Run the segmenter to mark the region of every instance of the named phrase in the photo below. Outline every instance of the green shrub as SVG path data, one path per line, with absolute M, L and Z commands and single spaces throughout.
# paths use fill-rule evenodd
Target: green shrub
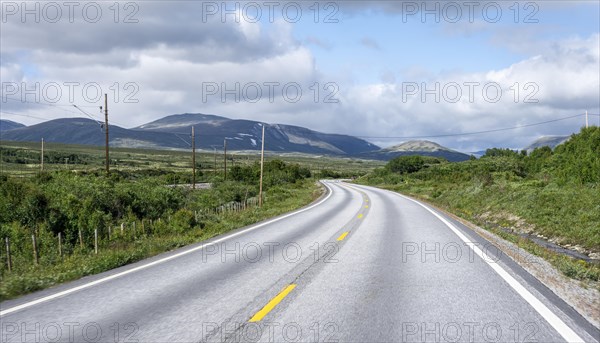
M 388 171 L 401 174 L 410 173 L 414 173 L 419 171 L 424 168 L 425 160 L 420 156 L 401 156 L 390 160 L 386 166 L 386 168 Z
M 360 183 L 378 185 L 427 199 L 481 225 L 490 220 L 506 226 L 516 225 L 514 218 L 518 217 L 525 229 L 565 244 L 575 244 L 593 252 L 600 252 L 600 187 L 600 127 L 590 127 L 571 137 L 569 141 L 558 146 L 554 151 L 547 147 L 537 148 L 528 155 L 507 149 L 489 149 L 483 159 L 454 163 L 426 163 L 427 167 L 409 169 L 410 159 L 391 160 L 386 167 L 377 169 L 368 175 L 359 179 Z M 578 279 L 598 280 L 600 269 L 596 266 L 584 266 L 568 259 L 559 259 L 551 255 L 549 260 L 568 276 Z M 489 219 L 481 220 L 482 215 Z

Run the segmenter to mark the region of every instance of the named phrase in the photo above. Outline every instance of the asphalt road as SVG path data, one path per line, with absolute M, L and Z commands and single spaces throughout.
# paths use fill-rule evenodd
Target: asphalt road
M 545 287 L 489 243 L 458 223 L 415 201 L 384 190 L 335 182 L 326 182 L 329 193 L 310 207 L 205 242 L 124 267 L 0 304 L 1 342 L 402 342 L 596 342 L 600 340 L 598 331 Z

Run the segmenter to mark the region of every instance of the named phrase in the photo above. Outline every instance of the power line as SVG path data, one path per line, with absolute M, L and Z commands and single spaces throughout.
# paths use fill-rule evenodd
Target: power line
M 12 98 L 7 96 L 0 96 L 4 99 L 20 102 L 24 103 L 35 104 L 51 106 L 56 107 L 69 107 L 72 105 L 68 104 L 58 104 L 46 102 L 34 101 L 28 101 L 28 100 Z M 96 105 L 80 105 L 80 107 L 94 108 L 99 107 Z
M 471 132 L 450 134 L 423 135 L 419 136 L 363 136 L 353 135 L 354 137 L 368 139 L 415 139 L 434 138 L 453 137 L 475 135 L 498 132 L 518 129 L 542 125 L 577 118 L 585 115 L 584 113 L 566 117 L 546 121 L 503 128 Z M 173 134 L 179 139 L 183 141 L 186 145 L 191 146 L 191 143 L 180 136 L 189 137 L 189 133 L 164 131 L 160 130 L 156 130 L 157 133 Z M 49 119 L 30 115 L 11 112 L 2 110 L 1 113 L 32 118 L 42 120 L 47 120 Z M 76 108 L 92 120 L 101 125 L 103 125 L 99 120 L 80 108 L 82 106 L 74 105 L 68 105 Z M 202 136 L 223 137 L 223 134 L 210 134 L 206 133 Z M 588 116 L 596 116 L 600 117 L 600 114 L 596 114 L 588 113 Z M 53 104 L 35 103 L 42 105 L 57 106 Z M 126 126 L 113 120 L 113 122 L 123 127 Z M 76 114 L 76 112 L 68 111 L 68 112 Z M 232 138 L 226 137 L 224 139 L 230 139 Z M 11 100 L 17 100 L 15 99 L 7 98 Z M 128 129 L 132 131 L 136 129 Z
M 95 121 L 102 126 L 104 125 L 98 120 L 93 117 L 88 113 L 76 105 L 71 105 L 74 107 L 91 119 Z
M 175 133 L 171 133 L 173 134 L 178 138 L 184 142 L 189 146 L 193 145 L 192 144 L 181 137 L 179 135 L 181 134 Z M 166 132 L 164 133 L 168 133 L 170 132 Z
M 5 99 L 19 102 L 23 103 L 39 105 L 54 107 L 58 108 L 65 107 L 71 107 L 71 105 L 64 105 L 54 104 L 42 102 L 34 102 L 12 98 L 4 96 L 1 98 Z M 75 114 L 79 114 L 77 112 L 66 110 L 68 109 L 61 109 L 62 111 Z
M 102 106 L 86 105 L 79 105 L 53 104 L 45 102 L 34 102 L 25 100 L 21 100 L 5 96 L 1 98 L 24 103 L 48 106 L 59 108 L 62 111 L 72 114 L 79 115 L 79 113 L 65 109 L 60 107 L 74 107 L 91 119 L 101 124 L 101 119 L 89 113 L 82 110 L 82 108 L 102 108 Z M 122 127 L 127 126 L 122 123 L 112 120 L 112 122 Z M 38 118 L 36 119 L 49 120 L 46 118 Z
M 128 129 L 131 130 L 145 132 L 154 132 L 164 134 L 171 134 L 173 135 L 182 141 L 188 146 L 192 147 L 192 143 L 181 137 L 187 137 L 187 138 L 191 137 L 189 133 L 179 132 L 175 132 L 159 130 L 149 130 L 151 131 L 143 130 L 138 130 L 134 129 Z M 200 136 L 205 137 L 222 137 L 226 140 L 231 140 L 234 138 L 230 137 L 229 136 L 228 138 L 226 134 L 211 134 L 205 133 Z M 213 147 L 215 146 L 210 146 Z
M 449 137 L 460 136 L 473 135 L 497 132 L 506 131 L 542 125 L 560 121 L 562 121 L 583 116 L 586 114 L 578 114 L 571 116 L 565 117 L 546 121 L 528 124 L 520 125 L 512 127 L 485 130 L 481 131 L 451 134 L 424 135 L 422 136 L 365 136 L 351 135 L 355 137 L 371 139 L 408 139 L 431 138 Z M 159 130 L 156 130 L 156 132 L 188 136 L 189 134 L 181 132 L 175 132 Z M 223 137 L 223 134 L 209 134 L 207 133 L 202 135 L 204 136 Z M 600 116 L 600 114 L 593 114 L 589 113 L 588 116 Z
M 27 114 L 17 113 L 2 110 L 0 113 L 4 113 L 5 114 L 19 116 L 42 120 L 46 121 L 53 120 L 53 119 L 44 118 Z M 79 110 L 89 118 L 102 126 L 104 125 L 100 122 L 100 121 L 93 117 L 92 116 L 75 105 L 72 106 L 76 108 Z M 75 114 L 79 114 L 74 112 L 73 112 L 68 112 Z M 60 118 L 55 118 L 58 119 L 62 119 Z
M 369 139 L 413 139 L 436 138 L 451 137 L 462 136 L 475 135 L 489 133 L 512 130 L 529 127 L 542 125 L 555 122 L 562 121 L 579 117 L 586 115 L 584 114 L 579 114 L 571 116 L 542 122 L 541 122 L 522 125 L 511 127 L 471 132 L 451 134 L 424 135 L 422 136 L 356 136 L 354 137 Z M 598 114 L 587 114 L 596 116 Z
M 5 111 L 3 109 L 0 113 L 2 113 L 10 115 L 20 116 L 32 118 L 34 119 L 47 120 L 47 118 L 43 118 L 35 116 L 25 114 L 21 114 L 12 112 Z
M 53 119 L 44 118 L 36 116 L 26 114 L 18 113 L 7 111 L 2 110 L 0 113 L 11 115 L 26 117 L 35 119 L 47 121 Z M 104 128 L 104 124 L 92 115 L 80 108 L 82 106 L 74 105 L 67 105 L 74 107 L 90 119 L 94 121 L 102 127 L 100 128 Z M 157 131 L 161 133 L 171 134 L 175 135 L 178 139 L 182 140 L 186 145 L 191 146 L 191 143 L 180 136 L 185 136 L 189 137 L 189 133 L 179 133 L 173 132 Z M 126 127 L 123 124 L 113 120 L 112 122 L 122 127 Z M 35 103 L 42 105 L 54 106 L 53 104 Z M 75 112 L 70 111 L 66 111 L 78 115 L 80 114 Z M 18 100 L 9 98 L 7 99 L 13 100 L 20 101 Z M 220 135 L 210 135 L 213 136 L 222 136 Z

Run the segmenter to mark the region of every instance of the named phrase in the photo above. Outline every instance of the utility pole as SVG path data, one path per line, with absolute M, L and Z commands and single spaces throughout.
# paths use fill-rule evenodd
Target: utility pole
M 109 166 L 109 137 L 108 116 L 108 104 L 107 95 L 105 92 L 105 123 L 104 127 L 105 131 L 105 155 L 106 173 L 108 174 L 110 173 Z
M 224 180 L 228 179 L 227 178 L 227 140 L 225 137 L 224 142 Z
M 44 170 L 44 138 L 42 138 L 41 143 L 41 172 L 45 171 Z
M 585 113 L 586 119 L 586 128 L 590 127 L 589 126 L 588 116 L 588 112 L 587 109 Z
M 262 207 L 263 201 L 263 180 L 264 160 L 264 149 L 265 131 L 265 127 L 263 123 L 262 128 L 262 143 L 261 154 L 260 171 L 259 192 L 259 207 Z
M 192 128 L 192 154 L 192 168 L 193 172 L 192 179 L 192 189 L 196 189 L 196 164 L 195 159 L 196 155 L 195 144 L 195 129 L 193 125 Z
M 214 152 L 214 171 L 216 177 L 217 171 L 217 151 L 215 146 L 213 146 Z

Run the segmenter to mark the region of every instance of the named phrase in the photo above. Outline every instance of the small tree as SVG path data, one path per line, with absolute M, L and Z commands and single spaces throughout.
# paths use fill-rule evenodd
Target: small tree
M 386 166 L 386 169 L 391 172 L 403 174 L 406 173 L 413 173 L 423 169 L 425 163 L 423 157 L 419 156 L 401 156 L 390 160 Z

